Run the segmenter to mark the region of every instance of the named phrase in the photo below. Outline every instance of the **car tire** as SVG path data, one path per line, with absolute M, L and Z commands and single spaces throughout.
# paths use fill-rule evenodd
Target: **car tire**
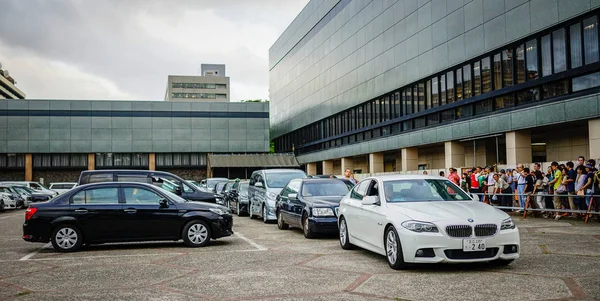
M 283 217 L 280 211 L 277 211 L 277 221 L 278 229 L 282 230 L 286 230 L 289 229 L 289 225 L 288 224 L 284 222 Z
M 399 237 L 396 230 L 393 226 L 389 226 L 385 232 L 384 243 L 386 255 L 386 258 L 390 267 L 396 270 L 406 269 L 408 266 L 404 261 L 403 255 L 402 248 Z
M 4 200 L 0 199 L 0 212 L 5 212 L 5 207 Z
M 302 218 L 302 228 L 305 238 L 310 239 L 315 238 L 315 233 L 311 230 L 309 225 L 308 218 L 307 214 L 304 214 Z
M 210 244 L 211 238 L 211 230 L 209 226 L 205 221 L 201 220 L 193 220 L 186 224 L 186 225 L 183 229 L 182 236 L 184 243 L 189 247 L 202 247 L 206 246 Z
M 253 203 L 249 202 L 248 207 L 248 212 L 250 219 L 255 219 L 255 217 L 252 212 L 252 204 Z
M 355 246 L 350 243 L 349 234 L 347 226 L 347 224 L 344 217 L 341 217 L 340 220 L 338 227 L 339 229 L 339 240 L 341 248 L 345 250 L 350 250 L 354 248 L 354 247 Z
M 514 260 L 515 259 L 506 260 L 500 259 L 495 260 L 491 261 L 491 264 L 495 266 L 507 266 L 513 262 Z
M 265 205 L 263 203 L 262 210 L 262 215 L 263 221 L 265 224 L 268 223 L 267 214 L 267 210 Z
M 241 216 L 240 205 L 238 200 L 236 207 L 236 212 L 237 216 Z
M 52 233 L 52 237 L 51 241 L 53 246 L 56 251 L 63 252 L 75 252 L 79 250 L 83 244 L 83 236 L 80 230 L 76 226 L 69 224 L 63 224 L 55 228 Z

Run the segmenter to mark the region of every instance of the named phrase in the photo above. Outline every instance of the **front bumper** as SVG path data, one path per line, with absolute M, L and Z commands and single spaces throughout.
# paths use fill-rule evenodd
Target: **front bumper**
M 212 228 L 212 238 L 215 239 L 223 237 L 231 236 L 234 233 L 232 229 L 233 224 L 233 220 L 232 215 L 228 214 L 224 215 L 222 215 L 218 220 L 214 221 L 213 220 L 211 224 Z
M 519 258 L 520 246 L 520 238 L 518 228 L 507 230 L 498 230 L 495 236 L 481 237 L 475 237 L 485 239 L 486 247 L 486 251 L 472 252 L 463 252 L 463 239 L 470 239 L 468 238 L 454 238 L 441 233 L 417 233 L 401 227 L 397 228 L 401 241 L 403 254 L 405 262 L 416 263 L 446 263 L 482 262 L 500 259 L 503 260 L 511 260 Z M 417 257 L 416 254 L 419 249 L 425 250 L 429 249 L 433 249 L 433 257 Z M 509 250 L 505 250 L 505 246 L 512 246 L 517 245 L 517 251 L 511 254 Z
M 326 234 L 332 234 L 338 232 L 338 221 L 336 217 L 313 217 L 315 216 L 309 218 L 308 223 L 309 221 L 309 227 L 312 232 Z
M 18 201 L 6 199 L 4 201 L 4 209 L 16 209 L 18 205 L 17 202 Z

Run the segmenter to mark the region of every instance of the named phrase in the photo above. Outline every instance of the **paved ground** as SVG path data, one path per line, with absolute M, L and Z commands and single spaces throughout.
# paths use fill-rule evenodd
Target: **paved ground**
M 483 265 L 439 265 L 420 267 L 410 271 L 394 271 L 389 268 L 384 258 L 363 250 L 345 251 L 341 249 L 335 237 L 306 240 L 298 229 L 281 231 L 273 224 L 266 225 L 259 221 L 241 217 L 234 220 L 236 236 L 219 240 L 207 248 L 195 249 L 185 248 L 181 242 L 101 245 L 73 254 L 57 254 L 49 246 L 24 242 L 20 237 L 24 211 L 0 213 L 0 300 L 123 300 L 404 300 L 600 300 L 600 223 L 595 221 L 588 225 L 575 221 L 554 221 L 539 219 L 518 220 L 522 239 L 522 258 L 508 267 L 493 268 Z

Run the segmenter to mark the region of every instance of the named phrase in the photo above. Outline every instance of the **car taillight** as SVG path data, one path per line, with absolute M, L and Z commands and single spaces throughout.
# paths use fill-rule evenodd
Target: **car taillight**
M 35 213 L 37 212 L 37 208 L 33 207 L 31 207 L 27 209 L 25 213 L 26 221 L 30 220 Z

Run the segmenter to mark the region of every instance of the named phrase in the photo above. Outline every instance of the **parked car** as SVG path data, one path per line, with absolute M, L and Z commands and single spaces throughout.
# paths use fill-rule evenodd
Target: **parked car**
M 25 196 L 24 196 L 19 193 L 12 187 L 8 185 L 0 185 L 0 192 L 5 193 L 11 195 L 16 204 L 16 209 L 20 209 L 28 206 L 30 199 L 29 197 Z
M 338 178 L 334 175 L 310 175 L 309 178 Z
M 490 261 L 500 265 L 507 265 L 519 257 L 520 241 L 518 229 L 510 216 L 484 203 L 473 201 L 470 196 L 450 181 L 439 177 L 416 175 L 407 176 L 396 175 L 371 177 L 363 180 L 340 202 L 339 215 L 339 239 L 342 249 L 350 249 L 354 245 L 385 256 L 392 269 L 404 269 L 411 263 L 468 262 Z
M 48 202 L 32 204 L 27 210 L 23 227 L 23 239 L 32 242 L 51 242 L 56 251 L 67 252 L 79 250 L 83 243 L 90 244 L 97 243 L 131 241 L 183 240 L 186 245 L 192 247 L 201 247 L 209 244 L 210 240 L 232 235 L 232 216 L 226 208 L 219 205 L 200 202 L 190 202 L 174 194 L 150 184 L 131 182 L 109 182 L 82 185 L 62 194 Z
M 201 180 L 200 185 L 202 191 L 210 193 L 216 193 L 216 187 L 215 189 L 216 184 L 220 183 L 221 182 L 226 182 L 229 180 L 226 178 L 206 178 L 208 179 Z
M 71 189 L 77 185 L 77 183 L 69 182 L 61 182 L 57 183 L 51 183 L 49 187 L 49 189 L 53 190 L 59 193 L 59 194 L 67 191 Z
M 17 209 L 17 203 L 11 193 L 1 192 L 0 193 L 0 208 L 3 212 L 7 209 Z
M 186 182 L 194 185 L 199 188 L 201 187 L 200 183 L 196 181 L 192 180 L 186 180 Z
M 36 182 L 28 181 L 8 181 L 4 182 L 0 182 L 0 184 L 7 184 L 12 186 L 17 185 L 26 187 L 31 189 L 40 193 L 46 194 L 52 197 L 53 197 L 59 194 L 56 191 L 48 189 L 48 188 L 41 184 Z
M 167 172 L 144 170 L 96 170 L 92 171 L 83 171 L 78 181 L 78 185 L 83 185 L 91 183 L 108 182 L 138 182 L 152 184 L 167 189 L 174 183 L 172 192 L 190 201 L 201 201 L 215 203 L 216 201 L 214 194 L 203 192 L 196 186 L 188 183 L 184 180 L 177 176 Z
M 308 178 L 304 171 L 297 169 L 268 169 L 266 170 L 260 170 L 253 172 L 250 180 L 248 196 L 249 196 L 249 215 L 252 220 L 257 215 L 261 217 L 265 223 L 272 220 L 276 220 L 275 211 L 275 204 L 277 196 L 288 182 L 293 179 Z
M 28 200 L 28 204 L 35 202 L 44 202 L 49 200 L 52 199 L 52 196 L 42 192 L 36 191 L 30 188 L 24 186 L 16 185 L 12 185 L 11 188 Z
M 226 202 L 229 209 L 233 212 L 240 216 L 248 213 L 248 193 L 249 181 L 245 180 L 247 181 L 242 181 L 236 182 L 227 196 Z
M 227 181 L 223 181 L 216 184 L 214 190 L 215 190 L 215 194 L 214 194 L 216 199 L 216 203 L 222 205 L 224 204 L 224 199 L 223 192 L 228 182 Z
M 293 226 L 302 228 L 305 238 L 312 238 L 321 233 L 338 233 L 337 219 L 338 209 L 340 200 L 349 192 L 350 188 L 342 181 L 335 179 L 314 178 L 312 179 L 296 179 L 292 180 L 285 186 L 277 197 L 276 212 L 278 228 L 285 231 L 289 226 Z

